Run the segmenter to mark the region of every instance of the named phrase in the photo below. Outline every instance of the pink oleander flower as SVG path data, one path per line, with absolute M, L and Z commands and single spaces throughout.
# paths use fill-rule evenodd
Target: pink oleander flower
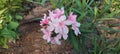
M 51 40 L 51 36 L 52 32 L 47 29 L 42 28 L 41 31 L 42 31 L 44 35 L 43 34 L 43 39 L 47 40 L 47 42 L 50 42 Z
M 77 35 L 80 34 L 81 34 L 79 30 L 80 25 L 81 24 L 76 21 L 77 15 L 73 15 L 73 13 L 69 13 L 71 14 L 68 16 L 68 19 L 72 25 L 72 29 L 74 30 L 75 35 L 79 36 Z
M 60 16 L 64 14 L 64 8 L 58 9 L 58 8 L 53 12 L 56 14 L 56 18 L 60 18 Z
M 40 20 L 40 25 L 45 25 L 49 23 L 49 18 L 46 17 L 46 14 L 44 14 L 44 18 L 43 18 L 41 22 Z
M 52 37 L 51 39 L 51 43 L 54 44 L 56 44 L 60 45 L 61 43 L 60 38 L 61 40 L 61 34 L 58 34 L 56 37 Z
M 68 25 L 70 24 L 66 23 L 66 16 L 65 15 L 61 16 L 58 20 L 54 20 L 56 21 L 55 28 L 55 33 L 57 33 L 61 34 L 64 39 L 66 40 L 68 36 L 69 29 L 68 29 L 67 25 Z
M 58 9 L 58 8 L 53 11 L 50 11 L 49 9 L 49 14 L 50 12 L 49 17 L 56 18 L 60 18 L 64 13 L 64 8 Z
M 70 13 L 70 14 L 67 19 L 66 15 L 64 13 L 64 9 L 63 8 L 59 9 L 58 8 L 52 11 L 49 10 L 49 16 L 45 16 L 47 15 L 45 14 L 43 19 L 42 20 L 41 22 L 40 20 L 40 24 L 42 27 L 41 31 L 42 31 L 44 35 L 43 34 L 43 39 L 47 40 L 47 42 L 49 42 L 53 44 L 57 44 L 60 45 L 61 43 L 60 39 L 61 41 L 62 37 L 65 41 L 68 37 L 69 29 L 71 29 L 71 28 L 68 27 L 71 25 L 72 25 L 72 30 L 73 29 L 76 36 L 78 36 L 78 34 L 81 34 L 79 30 L 80 25 L 81 24 L 76 21 L 77 15 L 73 15 L 73 13 Z M 52 34 L 57 34 L 55 36 Z

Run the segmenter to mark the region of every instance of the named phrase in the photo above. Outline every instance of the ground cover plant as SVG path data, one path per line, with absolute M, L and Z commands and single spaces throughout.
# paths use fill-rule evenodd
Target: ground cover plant
M 18 21 L 22 19 L 22 16 L 20 16 L 19 11 L 21 8 L 22 10 L 21 3 L 23 1 L 19 0 L 14 0 L 16 1 L 12 0 L 0 0 L 0 44 L 1 44 L 3 48 L 8 48 L 7 43 L 8 42 L 12 42 L 10 41 L 15 42 L 15 38 L 16 40 L 18 38 L 18 34 L 17 27 L 19 26 L 19 22 Z

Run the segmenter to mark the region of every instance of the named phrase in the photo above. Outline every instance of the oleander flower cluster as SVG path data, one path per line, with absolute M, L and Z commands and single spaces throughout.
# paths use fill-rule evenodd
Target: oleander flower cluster
M 82 33 L 79 31 L 80 23 L 76 21 L 77 15 L 73 14 L 73 12 L 70 13 L 68 17 L 64 14 L 64 8 L 59 9 L 58 7 L 57 9 L 50 11 L 49 9 L 49 12 L 48 17 L 45 13 L 44 15 L 44 19 L 43 17 L 42 21 L 40 21 L 40 25 L 42 26 L 41 31 L 42 31 L 44 35 L 43 34 L 43 39 L 47 40 L 47 42 L 49 42 L 53 44 L 57 44 L 60 45 L 61 43 L 60 39 L 61 40 L 62 39 L 66 40 L 68 37 L 68 35 L 71 28 L 74 32 L 77 37 L 79 33 L 80 34 Z

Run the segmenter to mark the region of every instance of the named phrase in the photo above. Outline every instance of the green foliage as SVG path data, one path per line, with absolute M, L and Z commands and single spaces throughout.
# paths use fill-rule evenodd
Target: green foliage
M 32 2 L 38 4 L 44 5 L 46 1 L 50 1 L 48 0 L 27 0 L 28 2 Z
M 7 43 L 9 41 L 14 41 L 17 37 L 18 39 L 18 35 L 17 28 L 19 25 L 18 21 L 22 19 L 22 16 L 20 16 L 19 11 L 22 9 L 21 4 L 22 0 L 0 0 L 0 46 L 1 44 L 3 48 L 8 48 Z
M 113 21 L 117 19 L 114 17 L 119 17 L 120 13 L 119 4 L 120 4 L 119 0 L 102 0 L 98 1 L 92 0 L 50 0 L 50 1 L 54 8 L 58 7 L 61 8 L 59 7 L 64 7 L 65 10 L 68 10 L 66 11 L 65 12 L 67 16 L 69 12 L 74 12 L 74 14 L 77 14 L 78 19 L 77 19 L 80 23 L 81 21 L 81 25 L 80 29 L 82 33 L 80 36 L 81 37 L 73 37 L 76 35 L 71 34 L 70 36 L 69 34 L 71 42 L 76 50 L 82 52 L 84 54 L 107 54 L 111 53 L 114 54 L 118 54 L 118 53 L 120 50 L 119 45 L 120 43 L 117 41 L 119 41 L 118 37 L 117 40 L 113 40 L 116 42 L 109 42 L 109 39 L 108 41 L 107 37 L 110 31 L 115 32 L 114 34 L 118 33 L 120 32 L 119 30 L 115 30 L 104 22 L 111 20 Z M 88 44 L 89 41 L 91 43 L 90 47 L 87 46 Z M 111 43 L 116 43 L 118 44 L 114 45 Z M 103 34 L 101 31 L 101 30 L 105 32 Z M 106 43 L 110 43 L 110 44 L 106 44 Z M 103 26 L 98 26 L 101 25 Z M 74 40 L 75 39 L 77 40 Z M 78 48 L 80 49 L 77 49 Z
M 73 46 L 75 50 L 79 50 L 78 40 L 77 40 L 73 31 L 72 29 L 70 32 L 71 37 L 70 35 L 70 40 L 73 45 Z
M 119 7 L 120 3 L 120 0 L 112 0 L 112 8 L 110 9 L 111 11 L 120 10 L 120 5 Z
M 11 21 L 8 25 L 8 28 L 11 29 L 15 29 L 19 26 L 18 22 Z

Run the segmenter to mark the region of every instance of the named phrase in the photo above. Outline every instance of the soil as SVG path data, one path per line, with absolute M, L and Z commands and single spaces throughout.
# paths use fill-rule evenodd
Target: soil
M 17 40 L 16 43 L 9 43 L 9 48 L 7 49 L 1 49 L 1 53 L 0 54 L 74 54 L 73 48 L 69 42 L 63 41 L 62 40 L 62 45 L 58 45 L 46 43 L 48 42 L 42 38 L 42 34 L 43 35 L 41 31 L 39 31 L 41 27 L 40 28 L 39 22 L 30 22 L 32 23 L 27 23 L 20 26 L 20 30 L 21 34 L 20 39 Z

